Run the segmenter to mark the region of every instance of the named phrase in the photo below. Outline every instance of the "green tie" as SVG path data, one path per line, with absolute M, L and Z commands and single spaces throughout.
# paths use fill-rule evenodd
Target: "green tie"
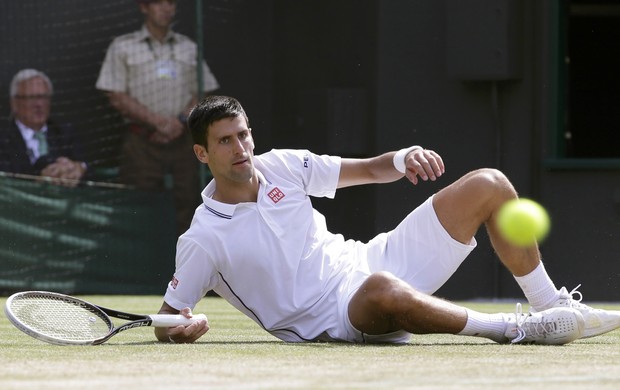
M 35 137 L 38 141 L 38 145 L 39 157 L 43 156 L 48 154 L 48 145 L 45 134 L 43 131 L 36 131 L 35 133 Z

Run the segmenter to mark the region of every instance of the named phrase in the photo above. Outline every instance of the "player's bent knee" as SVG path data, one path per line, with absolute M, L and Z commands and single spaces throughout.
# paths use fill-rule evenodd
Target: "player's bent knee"
M 477 184 L 482 185 L 486 187 L 495 187 L 499 188 L 512 187 L 508 179 L 503 172 L 493 168 L 483 168 L 475 171 L 475 180 Z
M 389 272 L 382 271 L 372 274 L 362 285 L 359 290 L 363 295 L 365 303 L 368 307 L 378 312 L 389 315 L 399 311 L 399 306 L 403 301 L 403 295 L 411 295 L 415 290 Z
M 493 168 L 483 168 L 473 172 L 468 183 L 479 194 L 480 198 L 496 198 L 507 199 L 516 197 L 516 192 L 512 184 L 503 172 Z
M 410 296 L 415 292 L 412 287 L 388 272 L 378 272 L 369 276 L 353 296 L 349 304 L 348 312 L 351 323 L 355 328 L 362 332 L 370 334 L 382 334 L 392 332 L 402 328 L 396 320 L 397 316 L 405 309 L 405 302 L 409 301 L 406 294 Z

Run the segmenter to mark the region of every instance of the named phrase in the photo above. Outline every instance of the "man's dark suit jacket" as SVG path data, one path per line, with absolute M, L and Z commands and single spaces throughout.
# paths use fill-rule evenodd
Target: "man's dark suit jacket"
M 72 160 L 85 162 L 78 143 L 72 132 L 69 128 L 57 125 L 52 121 L 48 121 L 46 137 L 48 144 L 49 152 L 46 156 L 42 156 L 33 164 L 31 164 L 26 144 L 14 119 L 12 119 L 4 124 L 0 132 L 0 171 L 33 175 L 40 175 L 41 170 L 54 161 L 59 157 L 66 157 Z

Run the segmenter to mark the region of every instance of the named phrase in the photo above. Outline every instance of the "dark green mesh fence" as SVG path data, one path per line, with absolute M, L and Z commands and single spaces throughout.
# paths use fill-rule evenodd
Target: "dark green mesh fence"
M 39 181 L 0 177 L 0 293 L 27 290 L 47 290 L 71 293 L 162 294 L 174 269 L 174 246 L 176 241 L 174 227 L 174 213 L 170 197 L 165 193 L 154 194 L 123 189 L 88 186 L 69 188 Z
M 0 294 L 21 290 L 40 289 L 72 293 L 146 293 L 162 294 L 173 271 L 176 237 L 173 205 L 169 193 L 146 192 L 96 185 L 81 185 L 73 189 L 33 180 L 0 177 Z M 12 78 L 20 69 L 32 68 L 42 71 L 50 77 L 54 87 L 51 103 L 51 119 L 60 124 L 70 126 L 81 141 L 82 154 L 94 174 L 89 179 L 98 183 L 117 183 L 121 141 L 127 131 L 123 117 L 111 107 L 106 96 L 95 85 L 108 48 L 114 38 L 140 29 L 144 20 L 136 0 L 85 1 L 81 0 L 20 0 L 16 1 L 0 1 L 0 119 L 3 131 L 10 120 L 9 86 Z M 199 0 L 179 0 L 173 29 L 197 42 Z M 200 178 L 204 184 L 205 171 Z

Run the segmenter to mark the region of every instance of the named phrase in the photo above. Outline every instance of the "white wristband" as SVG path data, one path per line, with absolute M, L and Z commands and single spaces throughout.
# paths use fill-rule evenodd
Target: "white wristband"
M 411 147 L 400 149 L 402 150 L 397 151 L 393 158 L 393 164 L 396 170 L 404 174 L 406 171 L 405 158 L 410 152 L 418 149 L 422 150 L 423 148 L 420 146 L 416 145 Z

